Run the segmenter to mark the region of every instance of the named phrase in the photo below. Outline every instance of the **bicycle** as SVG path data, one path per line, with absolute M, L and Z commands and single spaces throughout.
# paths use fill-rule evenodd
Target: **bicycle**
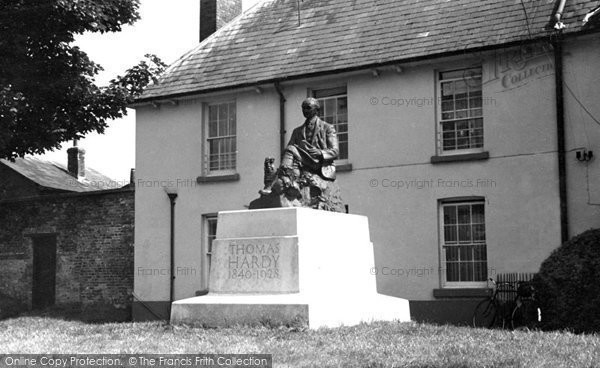
M 490 328 L 498 324 L 498 318 L 501 317 L 501 323 L 499 327 L 504 328 L 508 326 L 513 329 L 522 328 L 535 328 L 541 320 L 541 309 L 535 304 L 535 295 L 533 287 L 527 282 L 518 282 L 516 290 L 513 283 L 507 282 L 498 283 L 493 279 L 489 278 L 493 285 L 490 296 L 479 303 L 476 307 L 473 314 L 473 327 L 481 327 Z M 508 302 L 503 301 L 498 298 L 498 293 L 516 293 L 516 297 L 512 301 Z
M 542 319 L 541 309 L 537 304 L 535 300 L 535 291 L 532 285 L 527 282 L 518 282 L 517 295 L 515 299 L 515 307 L 511 315 L 511 327 L 514 329 L 522 328 L 531 329 L 537 328 Z

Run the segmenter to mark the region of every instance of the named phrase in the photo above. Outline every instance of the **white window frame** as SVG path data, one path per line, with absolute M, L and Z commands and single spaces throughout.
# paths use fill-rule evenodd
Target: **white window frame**
M 468 79 L 467 71 L 475 69 L 479 69 L 480 71 L 479 75 L 481 81 L 483 77 L 483 66 L 475 66 L 473 67 L 455 68 L 436 71 L 436 91 L 439 103 L 437 105 L 436 124 L 437 136 L 436 140 L 437 154 L 445 156 L 478 153 L 484 152 L 485 144 L 485 125 L 483 99 L 483 83 L 481 82 L 481 89 L 482 93 L 481 98 L 481 115 L 466 118 L 442 119 L 442 109 L 443 103 L 442 96 L 442 84 L 445 83 Z M 471 119 L 482 119 L 482 146 L 480 147 L 466 148 L 450 150 L 444 150 L 443 123 L 453 121 L 457 122 L 463 120 L 467 121 Z M 458 72 L 463 71 L 462 75 L 463 76 L 451 79 L 442 79 L 442 74 L 450 72 Z M 470 135 L 474 129 L 469 128 Z M 469 112 L 470 108 L 467 108 L 467 112 Z M 474 78 L 469 77 L 471 81 Z
M 216 226 L 214 234 L 212 234 L 211 227 L 212 223 L 217 224 L 217 214 L 206 214 L 202 216 L 202 233 L 201 256 L 202 257 L 201 262 L 203 271 L 202 274 L 202 289 L 208 289 L 209 285 L 210 275 L 211 260 L 212 254 L 212 242 L 216 237 Z
M 454 200 L 448 199 L 440 201 L 438 207 L 439 224 L 440 252 L 440 270 L 441 286 L 444 288 L 484 288 L 488 286 L 487 282 L 489 270 L 489 259 L 487 245 L 487 227 L 486 206 L 485 199 L 481 198 L 474 198 L 472 199 L 460 199 Z M 482 242 L 463 243 L 462 245 L 468 245 L 483 244 L 486 249 L 486 274 L 483 281 L 447 281 L 446 247 L 447 248 L 446 244 L 444 226 L 444 208 L 450 206 L 460 206 L 463 205 L 483 205 L 484 211 L 484 228 L 486 239 Z
M 324 101 L 331 99 L 346 98 L 346 131 L 340 134 L 345 135 L 345 140 L 340 141 L 340 135 L 339 124 L 335 123 L 333 124 L 336 130 L 338 137 L 338 143 L 346 143 L 346 151 L 347 157 L 339 158 L 335 163 L 342 164 L 348 163 L 350 155 L 349 134 L 349 111 L 348 100 L 347 85 L 339 85 L 335 87 L 325 88 L 319 88 L 309 89 L 309 96 L 317 99 L 321 105 L 320 118 L 325 121 L 325 106 Z M 324 97 L 317 97 L 321 93 L 326 94 Z M 331 94 L 327 93 L 331 90 Z
M 203 158 L 204 176 L 213 176 L 228 175 L 237 173 L 238 161 L 237 138 L 238 125 L 237 104 L 235 100 L 226 100 L 224 101 L 219 101 L 207 103 L 205 104 L 203 124 L 203 142 L 204 146 L 203 153 Z M 225 104 L 233 104 L 236 110 L 235 129 L 235 134 L 233 135 L 220 136 L 210 137 L 210 111 L 211 107 L 218 106 Z M 210 140 L 217 139 L 226 139 L 228 138 L 233 138 L 235 143 L 236 148 L 233 152 L 234 156 L 234 167 L 232 168 L 217 169 L 211 170 L 210 163 Z

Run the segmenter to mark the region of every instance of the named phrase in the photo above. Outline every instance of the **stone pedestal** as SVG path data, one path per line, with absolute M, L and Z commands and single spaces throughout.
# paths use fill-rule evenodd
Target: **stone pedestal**
M 391 320 L 408 321 L 410 317 L 408 301 L 404 299 L 378 294 L 376 290 L 376 278 L 370 272 L 374 265 L 374 252 L 369 236 L 368 221 L 367 217 L 301 208 L 280 208 L 263 210 L 219 212 L 217 237 L 213 245 L 208 295 L 176 301 L 172 305 L 171 322 L 213 327 L 241 324 L 292 325 L 307 324 L 312 328 L 348 325 L 377 320 Z

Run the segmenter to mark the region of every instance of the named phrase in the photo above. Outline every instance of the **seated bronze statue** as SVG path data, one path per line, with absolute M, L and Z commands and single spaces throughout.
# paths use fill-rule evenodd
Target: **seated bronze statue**
M 337 184 L 333 184 L 336 178 L 335 165 L 334 161 L 338 158 L 339 150 L 337 135 L 334 126 L 322 120 L 318 116 L 320 108 L 318 101 L 313 98 L 307 98 L 302 104 L 302 111 L 305 118 L 304 124 L 294 129 L 289 142 L 285 149 L 279 169 L 274 170 L 274 158 L 265 158 L 265 188 L 259 191 L 261 198 L 250 203 L 250 209 L 260 208 L 301 206 L 340 212 L 344 211 Z

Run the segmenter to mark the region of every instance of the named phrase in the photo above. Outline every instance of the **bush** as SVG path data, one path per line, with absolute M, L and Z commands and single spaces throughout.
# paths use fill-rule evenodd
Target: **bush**
M 27 310 L 27 307 L 22 303 L 15 299 L 4 294 L 0 293 L 0 320 L 8 318 L 13 317 Z
M 537 299 L 542 310 L 542 328 L 550 330 L 565 329 L 579 333 L 584 332 L 600 332 L 600 229 L 588 231 L 568 241 L 554 251 L 542 264 L 540 270 L 533 280 Z

